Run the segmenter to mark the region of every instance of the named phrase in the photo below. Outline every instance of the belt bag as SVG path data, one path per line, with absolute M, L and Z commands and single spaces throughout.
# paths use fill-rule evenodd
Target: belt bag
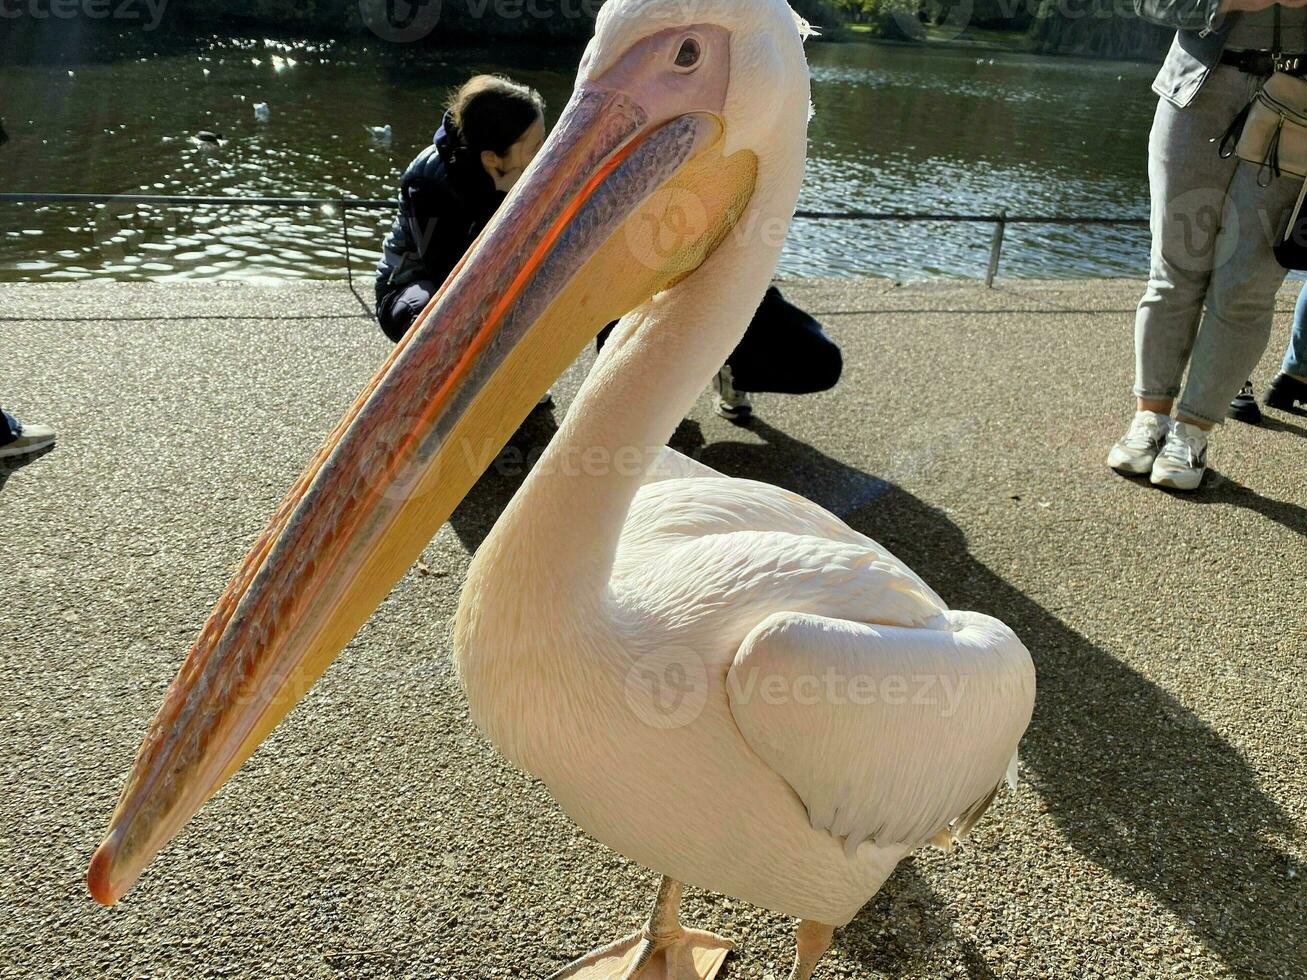
M 1299 178 L 1307 178 L 1307 79 L 1279 71 L 1269 77 L 1249 104 L 1234 121 L 1221 140 L 1220 153 L 1225 159 L 1233 154 L 1259 166 L 1257 180 L 1262 187 L 1269 186 L 1273 178 L 1286 174 Z
M 1266 188 L 1273 178 L 1286 175 L 1300 179 L 1307 177 L 1307 80 L 1280 71 L 1270 76 L 1222 142 L 1222 155 L 1229 157 L 1229 142 L 1236 141 L 1234 151 L 1242 159 L 1258 164 L 1258 183 Z M 1307 194 L 1307 181 L 1284 227 L 1273 244 L 1273 250 L 1279 265 L 1290 270 L 1307 270 L 1307 216 L 1302 212 Z

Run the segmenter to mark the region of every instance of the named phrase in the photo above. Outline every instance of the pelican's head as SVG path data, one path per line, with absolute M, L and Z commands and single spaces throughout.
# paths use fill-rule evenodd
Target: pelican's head
M 547 389 L 604 324 L 643 305 L 729 248 L 754 257 L 763 284 L 775 265 L 778 243 L 752 251 L 748 236 L 730 234 L 747 210 L 764 200 L 772 214 L 790 217 L 801 177 L 808 107 L 808 75 L 802 51 L 803 26 L 782 0 L 614 0 L 605 5 L 570 101 L 550 138 L 491 223 L 406 338 L 355 402 L 282 504 L 213 610 L 150 727 L 103 842 L 92 859 L 87 882 L 97 901 L 115 903 L 133 884 L 145 866 L 259 745 L 371 615 Z
M 714 117 L 723 127 L 723 153 L 728 156 L 742 148 L 765 155 L 778 140 L 793 137 L 796 111 L 805 119 L 809 100 L 808 68 L 801 44 L 812 29 L 781 0 L 619 0 L 604 5 L 579 70 L 577 90 L 624 91 L 648 114 L 648 125 L 655 128 L 676 118 L 698 112 Z

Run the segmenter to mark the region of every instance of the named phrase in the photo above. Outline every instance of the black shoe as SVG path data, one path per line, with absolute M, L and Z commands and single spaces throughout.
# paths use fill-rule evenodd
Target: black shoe
M 1268 407 L 1290 412 L 1307 411 L 1307 384 L 1285 373 L 1279 373 L 1270 385 L 1264 402 Z
M 1247 381 L 1239 393 L 1231 402 L 1227 411 L 1227 417 L 1253 425 L 1259 425 L 1262 421 L 1262 413 L 1257 403 L 1251 381 Z

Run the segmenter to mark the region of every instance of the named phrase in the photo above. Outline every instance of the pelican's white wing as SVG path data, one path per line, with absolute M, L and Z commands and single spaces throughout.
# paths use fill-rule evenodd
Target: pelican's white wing
M 1033 710 L 1036 677 L 1029 653 L 1006 625 L 980 614 L 949 612 L 950 630 L 863 624 L 809 614 L 779 613 L 766 618 L 742 643 L 729 673 L 730 708 L 749 746 L 794 789 L 806 807 L 813 826 L 844 841 L 851 855 L 864 840 L 915 847 L 931 841 L 942 844 L 964 836 L 988 805 L 1009 769 Z

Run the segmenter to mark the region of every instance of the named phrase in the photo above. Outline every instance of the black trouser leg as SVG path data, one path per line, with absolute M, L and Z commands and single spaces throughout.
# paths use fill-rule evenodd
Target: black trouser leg
M 377 299 L 376 312 L 379 325 L 388 338 L 397 343 L 402 339 L 429 303 L 436 290 L 435 282 L 422 280 L 380 294 Z
M 805 394 L 827 390 L 837 385 L 842 373 L 842 354 L 840 348 L 826 335 L 817 321 L 799 308 L 787 302 L 776 287 L 771 287 L 767 292 L 744 337 L 727 360 L 732 369 L 732 386 L 741 391 Z M 601 351 L 615 326 L 615 322 L 605 327 L 596 338 L 596 348 Z
M 805 394 L 828 390 L 837 384 L 842 372 L 842 355 L 839 347 L 825 334 L 816 320 L 784 299 L 779 290 L 772 286 L 767 292 L 745 335 L 727 362 L 732 369 L 732 386 L 741 391 Z
M 0 407 L 0 446 L 6 445 L 15 441 L 19 436 L 19 427 L 16 419 L 9 415 Z

